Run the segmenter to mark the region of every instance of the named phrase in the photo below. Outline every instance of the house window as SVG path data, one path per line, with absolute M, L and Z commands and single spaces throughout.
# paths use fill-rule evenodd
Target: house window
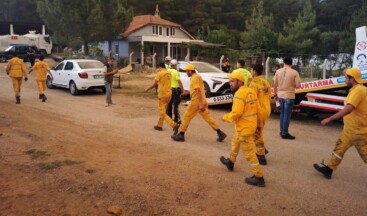
M 166 36 L 170 36 L 170 28 L 168 26 L 166 29 Z
M 171 36 L 175 36 L 175 29 L 176 28 L 172 27 L 170 29 L 170 34 Z
M 156 34 L 155 27 L 157 26 L 152 26 L 152 34 L 155 35 Z
M 158 28 L 159 31 L 158 33 L 161 37 L 163 34 L 163 27 L 161 26 L 159 26 L 159 30 Z

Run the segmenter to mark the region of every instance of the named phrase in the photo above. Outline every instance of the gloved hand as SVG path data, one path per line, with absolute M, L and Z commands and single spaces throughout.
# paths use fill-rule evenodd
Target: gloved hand
M 27 83 L 28 79 L 26 76 L 24 79 Z

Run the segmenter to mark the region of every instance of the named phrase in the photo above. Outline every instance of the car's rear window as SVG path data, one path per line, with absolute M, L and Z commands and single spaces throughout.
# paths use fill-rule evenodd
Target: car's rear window
M 104 64 L 101 62 L 95 61 L 97 62 L 92 61 L 94 62 L 87 61 L 89 62 L 78 62 L 79 67 L 82 69 L 98 68 L 104 68 Z

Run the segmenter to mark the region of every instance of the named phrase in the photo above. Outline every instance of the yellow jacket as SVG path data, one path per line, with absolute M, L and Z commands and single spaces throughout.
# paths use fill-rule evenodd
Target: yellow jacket
M 27 77 L 27 73 L 24 65 L 23 60 L 22 60 L 17 57 L 13 57 L 8 63 L 6 67 L 6 71 L 9 76 L 10 74 L 10 77 L 15 77 L 13 78 L 22 77 Z
M 259 104 L 257 98 L 256 92 L 252 89 L 244 86 L 241 86 L 237 91 L 234 96 L 233 101 L 232 110 L 230 113 L 223 115 L 222 119 L 227 122 L 235 122 L 235 129 L 237 132 L 241 132 L 241 135 L 249 135 L 254 134 L 257 128 L 257 113 L 259 108 Z
M 47 78 L 47 72 L 50 71 L 49 65 L 45 62 L 43 61 L 39 61 L 37 62 L 36 62 L 32 68 L 34 71 L 35 69 L 36 75 L 36 80 L 39 81 L 45 81 Z
M 249 86 L 251 88 L 256 92 L 259 103 L 260 109 L 258 112 L 258 119 L 259 117 L 258 123 L 259 123 L 258 127 L 260 127 L 264 126 L 265 121 L 269 119 L 271 112 L 271 103 L 270 105 L 271 97 L 271 91 L 270 84 L 262 77 L 264 76 L 258 76 L 253 78 Z

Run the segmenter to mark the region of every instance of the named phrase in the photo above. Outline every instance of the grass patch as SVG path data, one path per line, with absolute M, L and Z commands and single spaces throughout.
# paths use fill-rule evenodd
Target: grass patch
M 36 165 L 42 170 L 46 171 L 60 168 L 62 166 L 62 162 L 56 161 L 52 161 L 54 162 L 46 163 L 40 163 Z
M 68 165 L 69 166 L 82 163 L 83 162 L 78 161 L 66 160 L 62 163 L 64 163 L 64 165 Z
M 65 166 L 69 166 L 79 164 L 83 162 L 70 160 L 66 160 L 62 162 L 58 161 L 55 161 L 47 163 L 40 163 L 36 165 L 42 170 L 46 171 L 60 168 L 61 167 L 67 165 Z
M 31 149 L 31 150 L 26 151 L 23 153 L 30 155 L 32 159 L 42 158 L 43 157 L 50 156 L 50 154 L 49 154 L 45 151 L 40 151 L 35 149 Z

